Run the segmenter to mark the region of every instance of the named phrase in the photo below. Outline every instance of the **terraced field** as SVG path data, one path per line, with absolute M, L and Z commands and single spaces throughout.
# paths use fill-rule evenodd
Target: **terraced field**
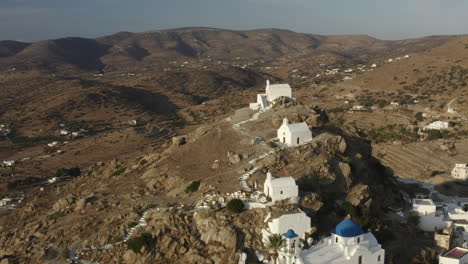
M 400 145 L 402 144 L 379 144 L 374 146 L 374 154 L 379 157 L 384 165 L 390 167 L 394 172 L 396 176 L 404 178 L 411 178 L 425 181 L 433 183 L 439 183 L 445 181 L 451 181 L 454 179 L 450 177 L 450 172 L 456 162 L 466 162 L 466 157 L 468 157 L 468 138 L 455 143 L 455 151 L 451 152 L 443 151 L 439 146 L 448 141 L 439 140 L 437 141 L 422 142 Z

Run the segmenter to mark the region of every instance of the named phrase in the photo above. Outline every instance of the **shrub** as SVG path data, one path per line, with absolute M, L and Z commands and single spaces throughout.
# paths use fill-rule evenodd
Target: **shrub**
M 407 222 L 410 226 L 415 227 L 417 227 L 418 226 L 420 222 L 420 218 L 417 212 L 411 211 L 407 218 Z
M 76 167 L 72 168 L 68 168 L 70 169 L 64 168 L 57 169 L 57 170 L 55 174 L 56 177 L 62 177 L 67 176 L 76 177 L 81 175 L 81 171 L 80 168 Z
M 357 215 L 357 211 L 356 209 L 353 205 L 348 202 L 344 202 L 341 207 L 345 212 L 345 214 L 351 216 L 349 217 L 355 218 L 359 215 Z
M 433 140 L 442 138 L 443 136 L 441 131 L 433 129 L 429 129 L 431 130 L 427 130 L 428 140 Z
M 343 118 L 339 117 L 337 118 L 333 118 L 332 117 L 331 122 L 336 124 L 340 126 L 342 126 L 344 124 L 345 120 Z
M 372 129 L 368 131 L 368 138 L 372 141 L 376 143 L 391 141 L 399 140 L 410 141 L 414 141 L 419 138 L 417 133 L 408 129 L 403 125 L 388 125 L 384 127 Z
M 66 215 L 66 213 L 62 211 L 58 212 L 56 212 L 52 214 L 47 216 L 47 219 L 50 220 L 57 220 L 57 219 L 62 217 Z
M 131 222 L 129 223 L 128 223 L 127 227 L 130 229 L 138 225 L 137 224 L 136 222 Z
M 122 174 L 126 171 L 127 168 L 123 167 L 124 168 L 121 168 L 117 170 L 111 175 L 112 177 L 121 175 Z
M 274 142 L 270 141 L 268 142 L 268 146 L 272 148 L 276 148 L 277 146 L 278 145 Z
M 197 191 L 200 185 L 200 181 L 193 181 L 192 183 L 185 188 L 185 193 L 192 193 Z
M 65 260 L 67 260 L 69 258 L 70 252 L 69 248 L 67 247 L 63 249 L 61 253 L 62 258 Z
M 417 112 L 415 116 L 417 121 L 420 122 L 424 120 L 423 115 L 423 113 L 421 112 Z
M 128 249 L 129 249 L 136 253 L 140 253 L 142 248 L 145 246 L 146 247 L 151 250 L 154 245 L 154 238 L 150 233 L 144 232 L 146 233 L 143 233 L 138 237 L 131 239 L 127 240 L 127 245 Z
M 244 208 L 245 206 L 242 200 L 238 199 L 233 199 L 229 201 L 227 205 L 228 210 L 234 213 L 240 213 L 244 211 Z

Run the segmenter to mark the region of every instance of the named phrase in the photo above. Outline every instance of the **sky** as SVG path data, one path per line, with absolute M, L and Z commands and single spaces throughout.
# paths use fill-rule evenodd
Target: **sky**
M 97 37 L 112 34 L 121 31 L 141 32 L 151 30 L 168 29 L 182 27 L 211 27 L 242 30 L 264 28 L 277 28 L 293 30 L 297 32 L 328 35 L 345 34 L 365 34 L 382 39 L 391 40 L 436 35 L 468 34 L 468 0 L 0 0 L 0 40 L 15 40 L 28 42 L 72 36 L 85 37 Z

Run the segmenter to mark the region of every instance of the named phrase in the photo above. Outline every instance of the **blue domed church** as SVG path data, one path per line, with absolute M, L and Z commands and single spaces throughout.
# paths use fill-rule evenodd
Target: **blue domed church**
M 288 230 L 283 236 L 286 240 L 284 249 L 280 251 L 279 258 L 279 263 L 284 264 L 341 264 L 345 263 L 360 264 L 384 264 L 385 251 L 378 242 L 371 232 L 364 232 L 358 223 L 357 223 L 350 218 L 346 218 L 337 225 L 332 231 L 332 235 L 324 239 L 318 244 L 308 249 L 300 249 L 299 241 L 293 230 Z

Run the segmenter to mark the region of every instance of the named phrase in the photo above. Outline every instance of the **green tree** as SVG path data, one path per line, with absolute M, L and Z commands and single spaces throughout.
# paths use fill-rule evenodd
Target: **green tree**
M 277 263 L 278 256 L 279 254 L 279 250 L 286 244 L 286 240 L 279 234 L 273 234 L 269 236 L 266 244 L 266 248 L 269 250 L 272 255 L 272 256 L 274 259 L 274 263 Z
M 227 209 L 232 212 L 235 213 L 240 213 L 244 211 L 244 208 L 245 206 L 242 200 L 238 199 L 231 199 L 227 204 Z

